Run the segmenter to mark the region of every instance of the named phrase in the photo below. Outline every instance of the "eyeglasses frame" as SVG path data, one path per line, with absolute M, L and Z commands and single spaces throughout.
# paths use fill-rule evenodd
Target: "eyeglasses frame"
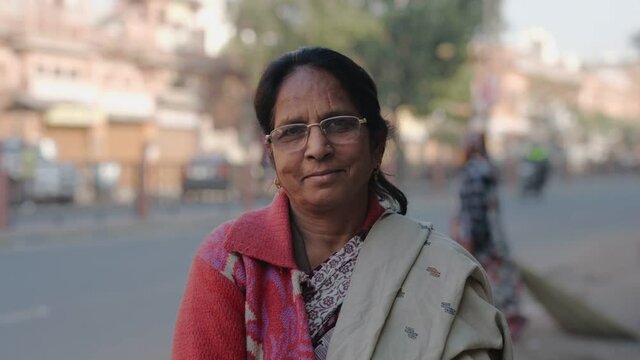
M 265 141 L 269 144 L 273 144 L 272 140 L 272 136 L 273 132 L 284 127 L 292 125 L 305 125 L 307 128 L 305 142 L 307 141 L 310 134 L 310 128 L 314 126 L 318 126 L 324 136 L 327 137 L 326 131 L 322 128 L 321 124 L 326 121 L 329 120 L 342 117 L 348 117 L 357 119 L 360 127 L 364 124 L 368 123 L 365 117 L 360 118 L 360 117 L 349 115 L 338 115 L 326 118 L 317 123 L 309 124 L 289 124 L 281 126 L 272 130 L 269 134 L 265 135 Z

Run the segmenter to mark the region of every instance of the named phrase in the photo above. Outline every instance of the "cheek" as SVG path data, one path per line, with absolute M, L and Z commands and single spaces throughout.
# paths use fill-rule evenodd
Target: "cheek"
M 294 175 L 299 171 L 301 162 L 291 155 L 281 156 L 273 156 L 272 159 L 274 168 L 281 181 L 286 181 L 286 177 Z
M 362 176 L 367 176 L 368 178 L 370 172 L 372 172 L 377 163 L 374 155 L 370 151 L 368 147 L 362 148 L 358 152 L 354 152 L 351 159 L 352 163 L 352 168 L 358 172 Z

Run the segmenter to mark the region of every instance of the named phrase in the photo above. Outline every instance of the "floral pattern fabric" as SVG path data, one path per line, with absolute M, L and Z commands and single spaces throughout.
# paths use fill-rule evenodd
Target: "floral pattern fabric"
M 301 281 L 302 294 L 304 301 L 309 323 L 309 328 L 316 359 L 321 360 L 326 359 L 333 329 L 337 321 L 341 306 L 348 292 L 352 272 L 355 266 L 356 260 L 363 241 L 361 235 L 356 235 L 347 242 L 344 247 L 320 265 L 310 274 L 303 274 Z

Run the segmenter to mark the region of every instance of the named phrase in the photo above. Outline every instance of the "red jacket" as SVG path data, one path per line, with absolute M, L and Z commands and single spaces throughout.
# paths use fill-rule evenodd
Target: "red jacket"
M 290 228 L 288 197 L 281 192 L 268 207 L 245 214 L 216 228 L 203 242 L 196 253 L 178 314 L 173 343 L 173 360 L 220 359 L 226 360 L 239 359 L 315 359 L 308 328 L 306 311 L 300 289 L 299 271 L 295 262 Z M 380 216 L 384 210 L 372 195 L 364 227 L 369 228 Z

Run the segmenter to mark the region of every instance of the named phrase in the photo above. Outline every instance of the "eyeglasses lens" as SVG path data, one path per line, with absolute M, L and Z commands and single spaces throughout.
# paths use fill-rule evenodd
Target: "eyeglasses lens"
M 360 125 L 360 119 L 352 116 L 338 116 L 323 120 L 318 124 L 307 125 L 305 124 L 296 124 L 286 125 L 276 129 L 271 134 L 271 141 L 274 146 L 282 150 L 289 151 L 297 151 L 305 146 L 311 127 L 315 126 L 319 126 L 326 137 L 332 144 L 345 144 L 355 142 L 358 138 Z

